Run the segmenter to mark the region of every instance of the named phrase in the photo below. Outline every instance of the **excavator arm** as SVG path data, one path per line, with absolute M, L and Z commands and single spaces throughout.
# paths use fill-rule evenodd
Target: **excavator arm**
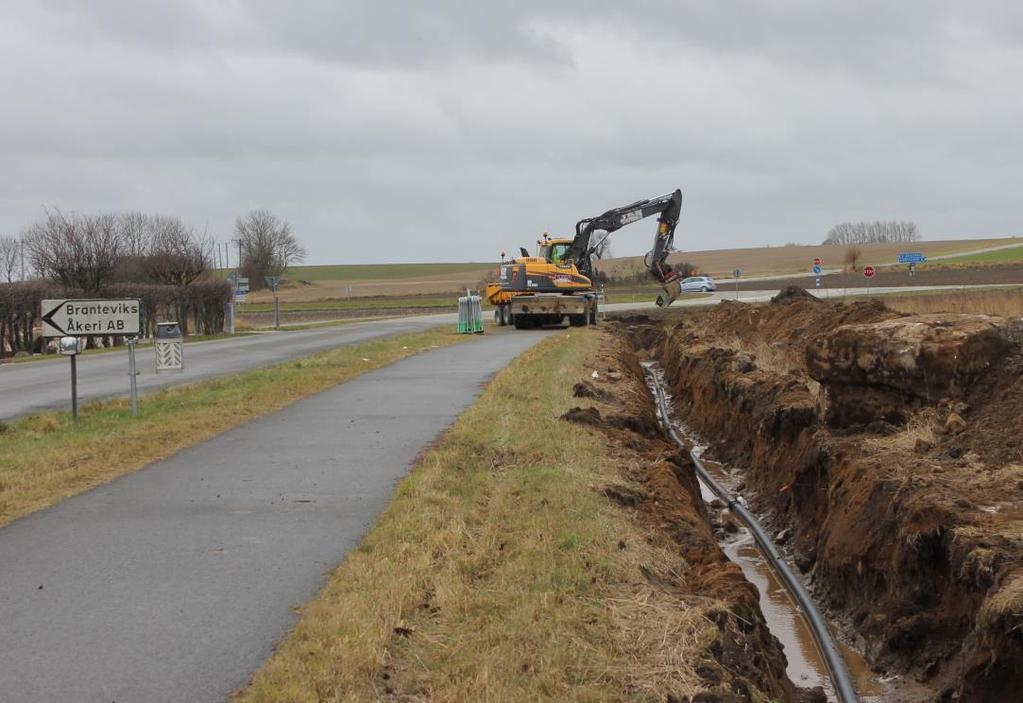
M 566 252 L 565 258 L 572 260 L 582 275 L 592 277 L 592 256 L 594 251 L 593 232 L 605 231 L 607 235 L 627 225 L 653 215 L 658 215 L 658 225 L 652 249 L 644 257 L 644 265 L 662 285 L 667 297 L 658 297 L 658 305 L 670 304 L 680 293 L 677 276 L 665 261 L 672 250 L 675 229 L 680 216 L 682 196 L 680 189 L 670 193 L 609 210 L 598 216 L 581 220 L 577 223 L 575 237 L 572 244 Z

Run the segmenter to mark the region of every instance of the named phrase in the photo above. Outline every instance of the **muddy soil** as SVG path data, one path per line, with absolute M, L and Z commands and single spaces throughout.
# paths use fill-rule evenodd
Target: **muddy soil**
M 788 289 L 765 307 L 729 302 L 707 312 L 680 312 L 656 320 L 634 316 L 617 324 L 618 333 L 638 351 L 662 363 L 679 417 L 709 443 L 708 456 L 746 469 L 744 496 L 778 529 L 792 529 L 787 546 L 821 602 L 878 671 L 914 676 L 933 692 L 933 701 L 1015 701 L 1023 684 L 1023 438 L 1020 433 L 1023 410 L 1023 332 L 1018 321 L 969 315 L 904 316 L 875 301 L 840 304 L 817 301 L 800 290 Z
M 580 404 L 566 413 L 561 420 L 596 427 L 611 439 L 622 465 L 621 483 L 594 488 L 628 511 L 643 528 L 648 540 L 676 555 L 676 567 L 661 565 L 644 570 L 645 579 L 658 589 L 676 595 L 682 608 L 687 602 L 716 603 L 707 615 L 718 632 L 693 667 L 707 689 L 691 698 L 669 695 L 667 701 L 703 703 L 774 700 L 807 703 L 825 701 L 822 690 L 798 688 L 786 677 L 786 663 L 781 646 L 769 630 L 758 606 L 758 593 L 736 564 L 729 560 L 719 546 L 688 454 L 679 451 L 662 433 L 637 356 L 625 340 L 608 334 L 595 368 L 599 378 L 580 379 L 573 392 Z
M 924 264 L 918 267 L 915 275 L 910 278 L 907 267 L 881 268 L 870 282 L 870 287 L 887 287 L 949 285 L 959 286 L 970 285 L 1023 284 L 1023 264 L 998 264 L 979 266 L 942 266 L 937 262 L 933 265 Z M 824 277 L 822 282 L 830 289 L 867 287 L 868 282 L 861 271 L 831 274 Z M 813 282 L 808 271 L 806 276 L 772 280 L 768 283 L 752 281 L 739 283 L 739 290 L 761 290 L 767 287 L 780 289 L 791 285 L 806 286 L 808 281 L 812 287 Z M 725 289 L 732 290 L 732 284 L 726 284 Z

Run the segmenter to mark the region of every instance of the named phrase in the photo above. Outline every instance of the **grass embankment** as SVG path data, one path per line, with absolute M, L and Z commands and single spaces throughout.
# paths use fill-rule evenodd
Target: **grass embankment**
M 700 606 L 663 606 L 657 593 L 644 592 L 640 564 L 680 563 L 677 554 L 656 551 L 623 510 L 599 494 L 596 488 L 618 477 L 628 461 L 612 452 L 603 434 L 557 420 L 573 403 L 572 382 L 589 376 L 600 333 L 590 330 L 571 330 L 542 341 L 498 374 L 482 396 L 399 484 L 394 499 L 362 542 L 339 566 L 320 595 L 304 607 L 300 621 L 239 697 L 246 703 L 379 700 L 488 701 L 580 700 L 591 701 L 664 700 L 665 690 L 699 690 L 692 653 L 705 649 L 716 633 Z
M 942 313 L 940 312 L 998 315 L 1008 317 L 1023 317 L 1023 287 L 1017 288 L 999 288 L 950 292 L 921 292 L 910 295 L 886 295 L 881 298 L 888 307 L 907 313 L 919 314 Z
M 68 412 L 43 413 L 0 425 L 0 525 L 125 474 L 205 440 L 252 419 L 276 411 L 300 399 L 364 373 L 425 350 L 468 339 L 445 330 L 402 335 L 333 350 L 302 359 L 257 370 L 150 393 L 141 398 L 139 418 L 131 418 L 128 399 L 89 402 L 81 409 L 79 427 L 73 430 Z

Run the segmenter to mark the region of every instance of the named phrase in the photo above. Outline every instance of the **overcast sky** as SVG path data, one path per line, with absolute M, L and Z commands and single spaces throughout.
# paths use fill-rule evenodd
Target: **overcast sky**
M 172 214 L 226 242 L 237 214 L 264 207 L 289 220 L 315 263 L 493 260 L 546 232 L 569 234 L 578 218 L 681 187 L 685 199 L 675 244 L 682 250 L 820 241 L 833 223 L 862 219 L 915 220 L 927 239 L 1017 235 L 1023 179 L 1023 4 L 1016 2 L 753 0 L 735 2 L 519 0 L 513 3 L 310 0 L 0 0 L 0 233 L 17 234 L 49 205 L 88 212 L 134 209 Z M 639 254 L 649 247 L 655 225 L 648 220 L 619 231 L 612 242 L 616 255 Z

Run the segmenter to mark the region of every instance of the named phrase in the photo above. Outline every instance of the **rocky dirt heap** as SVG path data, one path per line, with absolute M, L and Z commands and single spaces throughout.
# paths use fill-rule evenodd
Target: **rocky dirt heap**
M 806 347 L 806 370 L 813 379 L 821 383 L 827 391 L 827 421 L 835 427 L 865 425 L 878 420 L 901 425 L 924 404 L 935 404 L 941 399 L 962 397 L 970 384 L 1004 358 L 1023 338 L 1023 325 L 1002 318 L 962 314 L 909 316 L 870 323 L 843 325 L 828 333 L 815 336 Z

